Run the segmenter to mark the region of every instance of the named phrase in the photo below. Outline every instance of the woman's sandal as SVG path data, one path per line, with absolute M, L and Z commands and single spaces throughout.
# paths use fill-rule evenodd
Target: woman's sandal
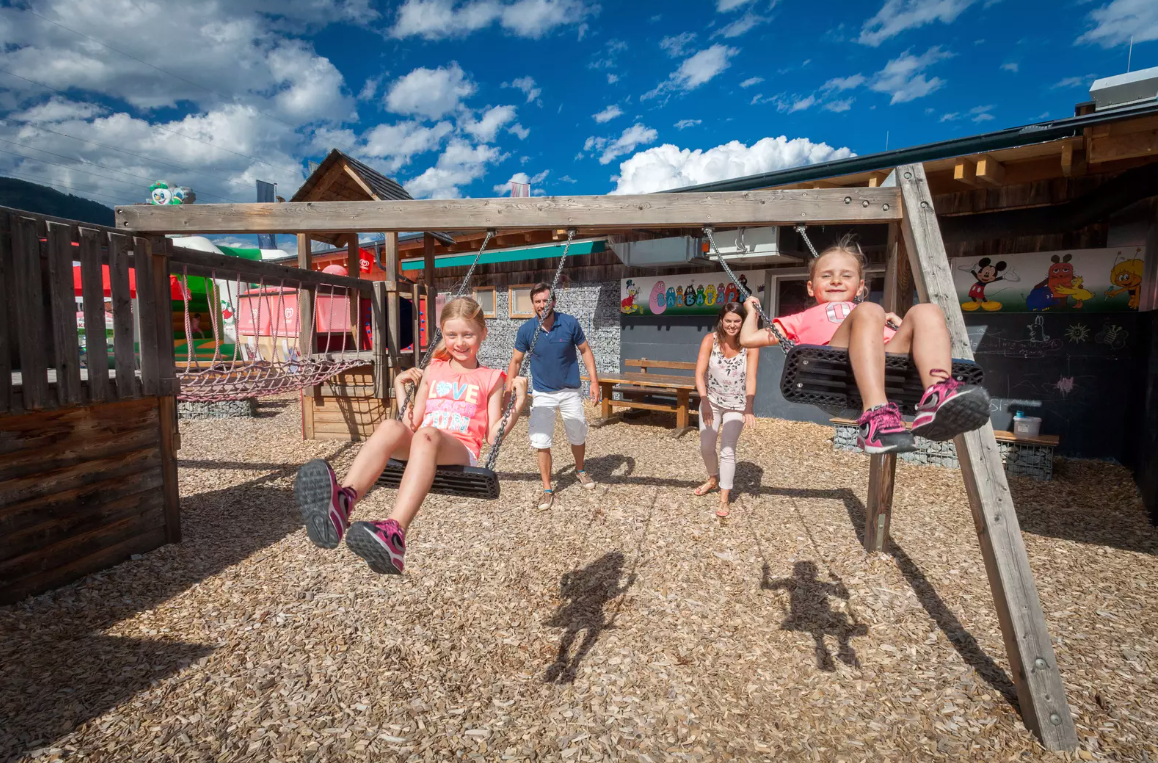
M 554 494 L 552 489 L 543 489 L 543 497 L 537 508 L 541 510 L 545 510 L 549 509 L 553 506 Z
M 728 517 L 730 512 L 730 509 L 728 505 L 722 505 L 716 512 L 716 516 L 719 518 L 724 519 Z
M 704 496 L 718 488 L 718 481 L 716 478 L 712 477 L 693 491 L 693 494 L 697 496 Z

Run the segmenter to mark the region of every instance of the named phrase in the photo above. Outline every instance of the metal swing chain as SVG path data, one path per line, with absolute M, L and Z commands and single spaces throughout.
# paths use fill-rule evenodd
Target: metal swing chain
M 719 251 L 713 236 L 713 227 L 705 226 L 703 230 L 719 263 L 722 267 L 741 295 L 741 302 L 744 302 L 751 293 L 740 281 L 731 269 Z M 786 354 L 794 347 L 795 343 L 784 335 L 769 318 L 761 306 L 757 303 L 756 310 L 766 326 L 776 337 L 782 350 Z
M 430 336 L 427 349 L 416 368 L 423 371 L 429 363 L 434 351 L 441 339 L 441 330 L 433 318 L 434 310 L 432 305 L 427 305 L 427 326 L 433 328 L 433 333 L 428 329 Z M 459 286 L 449 301 L 459 298 L 464 295 L 469 285 L 475 270 L 489 242 L 496 234 L 495 229 L 488 229 L 482 245 Z M 399 408 L 397 417 L 399 421 L 404 421 L 406 413 L 410 408 L 413 397 L 417 389 L 417 385 L 412 384 L 407 387 L 407 393 L 403 405 Z M 417 347 L 419 338 L 415 336 L 415 346 Z
M 485 468 L 492 472 L 506 433 L 506 429 L 517 398 L 513 390 L 507 404 L 496 436 L 487 458 Z M 550 287 L 548 304 L 554 312 L 555 294 L 561 277 L 571 244 L 576 233 L 576 229 L 570 227 L 564 250 L 561 256 Z M 530 361 L 542 330 L 545 317 L 542 313 L 538 319 L 537 326 L 528 350 L 520 366 L 518 375 L 522 375 L 524 369 Z

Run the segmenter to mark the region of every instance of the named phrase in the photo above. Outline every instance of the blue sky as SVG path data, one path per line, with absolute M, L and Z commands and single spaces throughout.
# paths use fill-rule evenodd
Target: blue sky
M 510 179 L 529 180 L 536 194 L 595 194 L 649 191 L 881 150 L 906 146 L 1070 115 L 1095 78 L 1125 72 L 1130 34 L 1134 36 L 1132 69 L 1158 66 L 1158 3 L 1148 0 L 1029 2 L 1010 0 L 871 0 L 867 2 L 735 1 L 597 3 L 587 0 L 409 0 L 381 4 L 372 0 L 226 0 L 179 4 L 149 0 L 36 0 L 0 10 L 0 173 L 34 180 L 111 205 L 143 201 L 151 178 L 193 187 L 200 202 L 254 200 L 254 179 L 274 181 L 288 198 L 305 177 L 307 161 L 340 147 L 403 182 L 415 197 L 504 196 Z

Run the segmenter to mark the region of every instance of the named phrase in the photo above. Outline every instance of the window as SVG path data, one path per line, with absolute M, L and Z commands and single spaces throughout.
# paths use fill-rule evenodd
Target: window
M 473 297 L 479 304 L 486 318 L 496 318 L 496 291 L 494 287 L 478 287 L 474 289 Z
M 534 310 L 530 295 L 530 291 L 534 284 L 520 284 L 509 286 L 509 317 L 513 319 L 518 318 L 531 318 L 535 317 Z

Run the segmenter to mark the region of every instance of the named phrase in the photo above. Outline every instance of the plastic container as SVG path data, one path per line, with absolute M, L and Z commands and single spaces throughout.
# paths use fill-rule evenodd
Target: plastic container
M 1013 423 L 1015 436 L 1028 437 L 1039 437 L 1041 421 L 1041 417 L 1027 416 L 1022 415 L 1020 413 L 1015 417 Z

